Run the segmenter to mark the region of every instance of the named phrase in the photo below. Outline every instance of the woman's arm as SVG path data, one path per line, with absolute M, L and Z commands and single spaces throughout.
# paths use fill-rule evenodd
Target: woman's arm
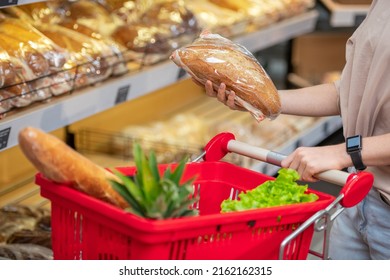
M 279 94 L 281 101 L 282 114 L 305 116 L 313 116 L 313 117 L 339 115 L 338 100 L 338 94 L 335 86 L 333 83 L 329 83 L 293 90 L 279 90 Z
M 327 170 L 335 169 L 340 170 L 354 165 L 353 164 L 350 156 L 346 151 L 345 143 L 340 144 L 316 147 L 299 147 L 285 159 L 282 162 L 282 167 L 291 168 L 298 171 L 302 180 L 312 182 L 317 181 L 314 175 Z M 339 113 L 337 89 L 333 83 L 293 90 L 283 90 L 279 91 L 282 105 L 282 114 L 298 115 L 305 116 L 325 116 L 338 115 Z M 363 138 L 362 160 L 365 165 L 370 166 L 390 165 L 390 134 L 378 136 L 368 137 Z M 205 88 L 208 96 L 215 97 L 231 109 L 236 110 L 246 110 L 234 104 L 234 94 L 226 95 L 225 90 L 225 85 L 221 84 L 217 92 L 214 91 L 211 82 L 207 82 Z
M 292 90 L 280 90 L 279 94 L 281 101 L 281 113 L 284 114 L 304 116 L 326 116 L 337 115 L 339 114 L 338 101 L 338 96 L 336 88 L 333 83 L 328 83 L 310 87 Z M 214 90 L 211 82 L 207 81 L 205 86 L 206 94 L 211 97 L 215 97 L 221 102 L 233 110 L 240 110 L 244 111 L 245 109 L 236 104 L 234 100 L 235 96 L 234 92 L 228 95 L 224 92 L 226 88 L 225 84 L 221 84 L 217 92 Z

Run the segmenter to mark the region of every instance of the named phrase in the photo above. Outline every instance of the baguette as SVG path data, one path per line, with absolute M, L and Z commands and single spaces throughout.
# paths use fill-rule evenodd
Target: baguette
M 259 122 L 266 117 L 273 119 L 279 115 L 281 110 L 281 105 L 278 91 L 269 76 L 254 56 L 247 50 L 243 47 L 221 36 L 214 34 L 202 33 L 200 37 L 192 44 L 181 48 L 174 51 L 170 58 L 176 64 L 181 67 L 200 83 L 204 85 L 208 79 L 213 83 L 214 88 L 218 88 L 221 83 L 225 83 L 227 93 L 234 91 L 236 95 L 236 102 L 241 106 L 248 110 Z
M 91 196 L 109 203 L 123 209 L 129 206 L 124 200 L 111 186 L 109 180 L 115 180 L 120 181 L 119 178 L 107 170 L 97 165 L 67 145 L 57 137 L 32 127 L 26 127 L 19 132 L 18 138 L 20 148 L 29 161 L 48 179 L 58 183 L 68 184 L 72 187 Z

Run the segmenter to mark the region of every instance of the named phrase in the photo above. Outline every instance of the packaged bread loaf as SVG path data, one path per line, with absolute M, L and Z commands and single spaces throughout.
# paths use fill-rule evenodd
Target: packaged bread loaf
M 142 22 L 155 26 L 166 29 L 170 31 L 170 38 L 175 39 L 175 40 L 179 39 L 185 41 L 182 43 L 189 43 L 197 36 L 200 31 L 197 20 L 193 12 L 186 7 L 183 0 L 160 0 L 154 2 L 141 16 Z M 186 42 L 187 39 L 190 39 L 190 41 Z
M 113 54 L 110 58 L 110 62 L 112 66 L 113 70 L 113 74 L 115 76 L 124 74 L 128 72 L 128 69 L 125 63 L 134 59 L 134 57 L 129 54 L 124 46 L 114 41 L 111 37 L 100 34 L 98 31 L 82 24 L 76 22 L 76 20 L 67 18 L 59 22 L 58 25 L 75 31 L 95 40 L 99 41 L 103 44 L 107 45 L 111 50 Z
M 128 24 L 132 24 L 138 22 L 142 15 L 155 1 L 131 0 L 97 0 L 98 3 L 105 7 L 105 8 L 109 13 L 114 15 L 121 19 L 124 23 Z
M 236 95 L 236 102 L 251 113 L 257 121 L 261 121 L 266 117 L 273 119 L 280 114 L 281 106 L 278 91 L 270 78 L 257 59 L 245 48 L 217 34 L 212 34 L 204 32 L 190 45 L 177 49 L 172 53 L 171 58 L 178 66 L 182 68 L 201 84 L 205 84 L 207 80 L 211 81 L 215 89 L 219 87 L 221 83 L 225 83 L 227 93 L 234 91 Z
M 75 88 L 78 88 L 96 83 L 107 79 L 113 72 L 113 66 L 115 65 L 116 57 L 115 53 L 104 42 L 96 40 L 83 34 L 67 28 L 57 25 L 40 24 L 36 26 L 37 29 L 60 47 L 66 49 L 69 53 L 70 57 L 66 65 L 76 73 L 75 82 Z
M 234 36 L 241 34 L 246 30 L 248 22 L 246 15 L 240 11 L 234 11 L 230 9 L 223 7 L 217 5 L 207 0 L 199 0 L 195 1 L 191 0 L 185 0 L 185 6 L 194 13 L 200 27 L 203 29 L 211 30 L 212 32 L 220 34 L 225 37 Z
M 12 106 L 12 99 L 14 95 L 12 91 L 15 90 L 15 85 L 20 84 L 20 79 L 17 74 L 17 70 L 10 60 L 9 54 L 0 48 L 0 119 L 5 116 L 4 112 L 5 113 L 11 110 Z
M 58 95 L 69 92 L 72 88 L 72 77 L 64 70 L 64 66 L 67 60 L 68 55 L 67 51 L 61 48 L 40 32 L 33 26 L 27 22 L 16 18 L 7 18 L 0 21 L 0 34 L 1 48 L 5 50 L 10 56 L 23 62 L 24 71 L 23 75 L 26 82 L 28 81 L 36 91 L 40 90 L 40 93 L 35 93 L 35 101 L 38 100 L 46 99 L 52 95 Z
M 50 134 L 44 132 L 39 129 L 31 127 L 26 127 L 19 132 L 19 145 L 22 151 L 27 158 L 37 169 L 44 176 L 48 179 L 58 183 L 66 184 L 89 195 L 124 209 L 128 205 L 125 201 L 111 186 L 109 180 L 119 180 L 115 175 L 103 168 L 97 165 L 71 148 L 58 138 Z
M 6 40 L 8 37 L 0 35 L 0 113 L 0 118 L 5 117 L 6 113 L 10 111 L 14 108 L 26 107 L 35 101 L 47 99 L 52 96 L 47 86 L 43 85 L 43 80 L 47 80 L 46 78 L 40 79 L 30 67 L 29 63 L 34 65 L 39 69 L 34 51 L 24 53 L 26 60 L 23 58 L 9 55 L 8 51 L 13 54 L 12 49 L 9 48 L 9 44 L 11 40 Z
M 63 5 L 67 5 L 65 1 L 41 1 L 39 2 L 22 5 L 4 8 L 5 13 L 11 16 L 16 17 L 25 21 L 32 23 L 44 23 L 55 24 L 65 17 L 66 17 L 66 13 L 64 12 Z
M 109 36 L 123 21 L 119 17 L 114 14 L 112 14 L 96 1 L 67 1 L 67 6 L 64 10 L 68 18 L 76 20 L 77 22 L 89 27 L 95 29 L 105 36 Z
M 178 47 L 191 43 L 200 31 L 197 20 L 193 13 L 185 6 L 183 1 L 162 0 L 149 3 L 151 5 L 141 5 L 141 8 L 135 8 L 137 12 L 138 18 L 130 23 L 127 22 L 117 27 L 111 35 L 115 40 L 127 48 L 131 52 L 138 54 L 138 61 L 144 64 L 152 64 L 167 58 L 172 51 Z
M 45 58 L 51 67 L 60 69 L 65 64 L 66 60 L 66 51 L 60 48 L 52 41 L 37 30 L 34 26 L 29 23 L 19 19 L 13 18 L 7 18 L 0 21 L 0 33 L 3 34 L 20 42 L 20 45 L 28 46 L 44 55 Z

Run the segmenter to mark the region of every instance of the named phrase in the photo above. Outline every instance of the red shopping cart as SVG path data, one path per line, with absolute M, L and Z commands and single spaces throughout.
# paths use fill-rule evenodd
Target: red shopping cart
M 197 175 L 194 185 L 194 195 L 199 195 L 199 200 L 193 207 L 199 208 L 199 216 L 162 220 L 154 220 L 142 218 L 84 194 L 65 185 L 57 184 L 46 179 L 39 173 L 36 177 L 36 182 L 41 188 L 41 195 L 51 200 L 52 222 L 52 246 L 55 259 L 118 259 L 122 260 L 139 259 L 196 259 L 200 260 L 213 259 L 307 259 L 314 230 L 327 230 L 332 219 L 336 216 L 332 210 L 335 206 L 350 207 L 359 202 L 369 191 L 373 182 L 373 176 L 366 172 L 351 174 L 334 170 L 321 173 L 318 178 L 344 186 L 338 198 L 313 190 L 308 191 L 318 195 L 319 199 L 314 202 L 272 207 L 231 213 L 220 213 L 221 202 L 228 198 L 237 199 L 239 192 L 252 189 L 266 181 L 274 178 L 252 170 L 243 168 L 221 160 L 228 152 L 234 152 L 273 164 L 279 165 L 283 155 L 252 146 L 235 140 L 234 135 L 230 133 L 222 133 L 217 135 L 206 145 L 204 153 L 194 161 L 186 164 L 183 181 Z M 129 176 L 136 172 L 136 167 L 123 167 L 118 169 Z M 161 171 L 175 166 L 175 164 L 163 164 L 159 166 Z M 323 253 L 312 253 L 325 258 L 327 253 L 326 248 Z

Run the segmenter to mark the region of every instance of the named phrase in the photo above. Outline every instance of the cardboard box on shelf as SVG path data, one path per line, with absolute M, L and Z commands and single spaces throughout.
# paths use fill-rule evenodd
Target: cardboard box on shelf
M 292 52 L 292 73 L 289 73 L 289 81 L 296 86 L 300 87 L 318 84 L 322 82 L 327 74 L 336 72 L 342 70 L 345 63 L 345 46 L 348 39 L 352 34 L 351 32 L 333 32 L 329 33 L 317 32 L 298 37 L 293 41 Z

